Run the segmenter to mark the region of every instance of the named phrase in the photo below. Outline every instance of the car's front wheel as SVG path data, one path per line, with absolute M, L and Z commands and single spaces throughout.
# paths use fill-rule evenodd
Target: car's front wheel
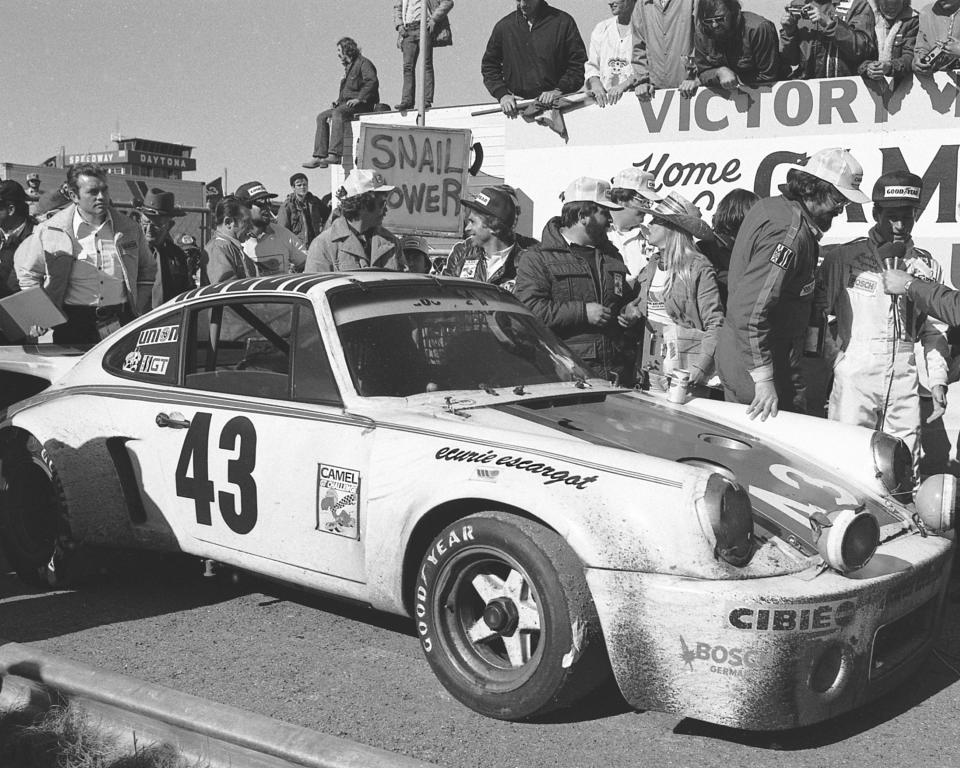
M 481 714 L 507 720 L 530 719 L 574 702 L 606 681 L 611 672 L 597 616 L 580 561 L 561 536 L 540 524 L 504 513 L 484 512 L 458 520 L 439 534 L 422 560 L 417 582 L 416 621 L 421 644 L 436 675 L 454 697 Z
M 7 446 L 0 461 L 0 544 L 9 563 L 23 581 L 35 585 L 53 585 L 63 580 L 63 558 L 59 543 L 59 532 L 65 524 L 64 504 L 59 480 L 47 453 L 35 438 L 28 437 L 25 445 Z

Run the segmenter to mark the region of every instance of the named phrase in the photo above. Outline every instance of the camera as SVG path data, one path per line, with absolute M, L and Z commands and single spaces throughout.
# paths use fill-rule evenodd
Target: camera
M 920 58 L 920 62 L 924 67 L 928 67 L 935 71 L 950 68 L 952 64 L 956 61 L 956 57 L 945 50 L 946 45 L 945 41 L 939 41 L 924 55 Z
M 809 14 L 805 5 L 788 5 L 786 8 L 787 12 L 795 19 L 805 18 L 809 18 Z

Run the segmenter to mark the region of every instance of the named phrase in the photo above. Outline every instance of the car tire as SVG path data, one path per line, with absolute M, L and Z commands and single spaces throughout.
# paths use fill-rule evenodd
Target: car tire
M 560 535 L 540 524 L 507 513 L 485 512 L 466 517 L 448 526 L 436 537 L 423 559 L 417 580 L 415 610 L 417 630 L 423 650 L 436 676 L 455 698 L 481 714 L 504 720 L 527 720 L 570 705 L 604 683 L 610 676 L 610 667 L 596 610 L 584 576 L 582 563 Z
M 35 586 L 54 586 L 64 581 L 63 552 L 59 543 L 66 519 L 66 507 L 59 479 L 47 453 L 35 438 L 29 437 L 25 445 L 5 452 L 0 463 L 0 544 L 9 563 L 21 580 Z

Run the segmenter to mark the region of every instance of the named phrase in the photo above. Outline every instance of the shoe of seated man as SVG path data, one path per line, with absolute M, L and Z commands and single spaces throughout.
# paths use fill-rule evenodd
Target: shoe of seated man
M 319 167 L 326 167 L 330 165 L 338 165 L 341 163 L 341 159 L 340 155 L 331 153 L 321 160 L 320 159 Z

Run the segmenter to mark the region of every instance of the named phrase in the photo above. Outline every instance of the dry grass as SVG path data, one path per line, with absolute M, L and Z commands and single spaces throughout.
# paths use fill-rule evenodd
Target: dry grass
M 202 761 L 188 762 L 170 745 L 151 744 L 145 747 L 134 746 L 133 754 L 118 747 L 116 739 L 91 722 L 79 708 L 68 705 L 61 707 L 54 707 L 39 717 L 30 717 L 21 713 L 0 713 L 0 766 L 14 768 L 206 768 L 207 764 Z

